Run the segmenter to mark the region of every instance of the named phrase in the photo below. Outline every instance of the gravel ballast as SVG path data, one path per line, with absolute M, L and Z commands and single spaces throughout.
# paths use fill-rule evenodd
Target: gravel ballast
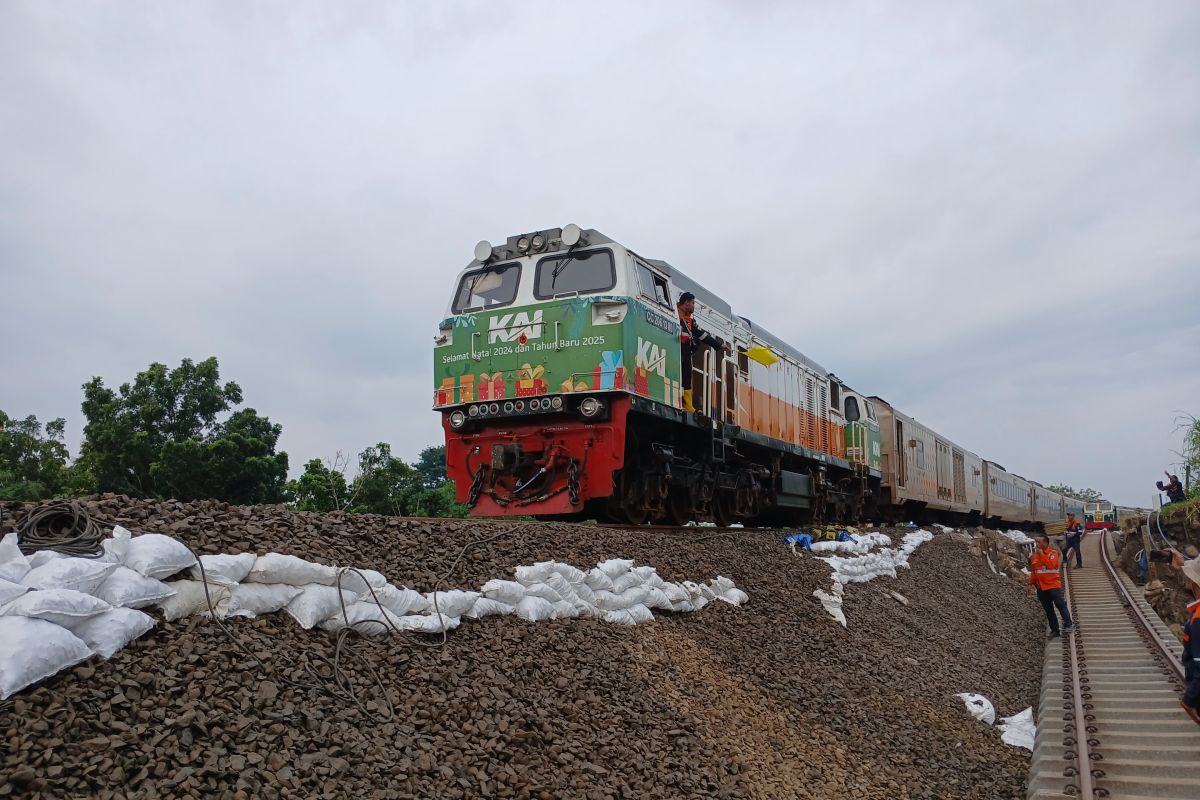
M 0 703 L 0 736 L 5 743 L 0 796 L 76 796 L 458 798 L 490 797 L 1023 798 L 1029 754 L 1001 743 L 999 732 L 969 717 L 956 693 L 984 693 L 1005 716 L 1035 704 L 1043 649 L 1042 612 L 1017 581 L 996 576 L 954 534 L 940 534 L 918 549 L 898 578 L 846 586 L 847 630 L 830 618 L 811 592 L 830 587 L 830 569 L 811 555 L 790 553 L 778 531 L 621 530 L 579 525 L 297 513 L 281 507 L 238 508 L 218 503 L 154 503 L 107 496 L 89 501 L 89 510 L 105 523 L 173 535 L 201 553 L 282 552 L 332 564 L 368 567 L 415 589 L 477 588 L 490 578 L 510 578 L 514 566 L 552 559 L 586 567 L 616 556 L 651 565 L 668 581 L 729 576 L 751 599 L 744 607 L 715 602 L 693 614 L 656 614 L 654 623 L 627 628 L 588 618 L 531 623 L 512 617 L 468 621 L 447 636 L 397 635 L 352 639 L 338 662 L 355 681 L 356 704 L 328 690 L 337 641 L 329 632 L 303 630 L 284 613 L 226 622 L 238 643 L 267 663 L 265 671 L 212 622 L 194 618 L 159 626 L 105 663 L 94 659 Z M 28 506 L 0 503 L 0 529 L 9 530 Z M 501 535 L 464 553 L 453 574 L 435 587 L 467 543 Z M 380 696 L 363 661 L 378 671 L 390 703 Z

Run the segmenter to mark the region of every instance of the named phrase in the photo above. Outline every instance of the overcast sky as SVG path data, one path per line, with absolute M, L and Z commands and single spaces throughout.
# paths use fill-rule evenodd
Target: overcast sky
M 152 363 L 219 357 L 223 377 L 241 383 L 247 403 L 282 424 L 294 474 L 306 460 L 387 441 L 405 458 L 442 439 L 432 400 L 432 334 L 476 241 L 575 221 L 677 266 L 862 391 L 879 395 L 960 444 L 1036 481 L 1095 487 L 1119 503 L 1145 505 L 1179 443 L 1176 412 L 1200 413 L 1200 11 L 1197 3 L 455 3 L 81 3 L 0 1 L 0 409 L 14 416 L 66 417 L 73 454 L 82 432 L 81 385 L 96 374 L 115 387 Z

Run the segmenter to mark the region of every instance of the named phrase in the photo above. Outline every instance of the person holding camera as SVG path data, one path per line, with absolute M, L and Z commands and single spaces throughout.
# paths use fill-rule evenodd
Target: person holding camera
M 1164 471 L 1169 480 L 1165 485 L 1161 480 L 1155 483 L 1159 491 L 1165 491 L 1167 495 L 1168 499 L 1166 504 L 1182 502 L 1185 498 L 1185 490 L 1177 475 Z

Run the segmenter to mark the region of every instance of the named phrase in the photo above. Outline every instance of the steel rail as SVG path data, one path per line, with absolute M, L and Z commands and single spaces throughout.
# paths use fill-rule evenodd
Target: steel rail
M 1085 798 L 1093 798 L 1094 792 L 1091 759 L 1088 742 L 1088 725 L 1081 681 L 1078 645 L 1075 635 L 1063 633 L 1063 641 L 1068 649 L 1071 667 L 1070 672 L 1072 698 L 1074 710 L 1076 773 L 1075 777 L 1079 796 Z M 1071 606 L 1070 581 L 1064 568 L 1063 573 L 1064 587 L 1066 591 L 1068 608 Z M 1073 609 L 1072 623 L 1075 609 Z
M 1153 643 L 1178 678 L 1183 681 L 1185 675 L 1182 663 L 1178 657 L 1161 638 L 1150 620 L 1142 610 L 1124 583 L 1120 578 L 1109 558 L 1107 549 L 1108 539 L 1108 531 L 1103 531 L 1100 545 L 1101 559 L 1111 580 L 1117 587 L 1126 605 L 1133 613 L 1135 618 L 1146 632 Z

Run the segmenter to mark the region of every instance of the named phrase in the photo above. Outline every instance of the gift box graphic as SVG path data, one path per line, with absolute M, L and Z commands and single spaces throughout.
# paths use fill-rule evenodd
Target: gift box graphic
M 601 364 L 593 368 L 593 389 L 624 389 L 625 377 L 625 370 L 623 364 L 623 351 L 602 351 L 601 356 Z
M 437 390 L 437 405 L 453 405 L 456 401 L 456 389 L 457 391 L 457 403 L 473 402 L 474 396 L 474 375 L 466 374 L 460 376 L 443 378 L 441 384 Z
M 682 391 L 680 382 L 676 380 L 672 380 L 664 376 L 663 378 L 664 388 L 664 401 L 676 407 L 680 407 L 682 403 Z
M 532 366 L 526 363 L 517 370 L 516 397 L 528 397 L 548 393 L 548 385 L 544 378 L 545 370 L 543 365 Z
M 634 380 L 633 384 L 635 392 L 642 395 L 649 395 L 649 374 L 645 367 L 635 367 L 634 376 Z
M 492 374 L 484 373 L 480 373 L 477 385 L 479 400 L 484 401 L 505 399 L 506 393 L 506 384 L 504 378 L 503 372 L 498 371 Z
M 563 393 L 581 392 L 589 390 L 587 383 L 581 380 L 577 380 L 573 377 L 569 377 L 562 383 L 560 388 Z

